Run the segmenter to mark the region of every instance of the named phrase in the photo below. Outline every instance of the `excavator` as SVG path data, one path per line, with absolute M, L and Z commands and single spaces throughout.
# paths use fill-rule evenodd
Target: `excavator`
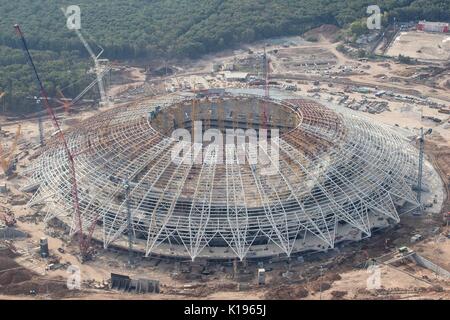
M 14 159 L 14 155 L 17 147 L 18 140 L 20 136 L 21 132 L 21 125 L 19 125 L 16 131 L 16 134 L 12 145 L 10 149 L 8 154 L 5 154 L 5 153 L 1 144 L 0 145 L 0 164 L 6 176 L 9 177 L 13 174 L 16 168 L 16 159 Z

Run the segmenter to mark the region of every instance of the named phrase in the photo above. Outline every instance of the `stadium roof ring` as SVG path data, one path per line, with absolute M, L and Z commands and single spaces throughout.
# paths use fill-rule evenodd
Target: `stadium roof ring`
M 66 134 L 70 147 L 77 156 L 76 167 L 82 221 L 85 229 L 95 223 L 94 237 L 103 242 L 104 247 L 117 246 L 127 248 L 128 207 L 132 218 L 133 249 L 147 256 L 151 254 L 183 258 L 238 259 L 276 256 L 282 254 L 289 256 L 296 252 L 326 250 L 345 240 L 358 240 L 371 236 L 372 231 L 399 222 L 399 207 L 413 208 L 418 206 L 412 186 L 415 182 L 417 169 L 415 150 L 404 138 L 387 127 L 373 123 L 353 112 L 305 98 L 287 94 L 266 98 L 257 91 L 227 90 L 219 94 L 195 99 L 191 96 L 168 96 L 145 103 L 135 103 L 105 111 L 86 120 Z M 78 229 L 72 206 L 71 179 L 64 150 L 56 138 L 49 142 L 40 155 L 27 170 L 31 183 L 40 186 L 28 205 L 45 204 L 47 221 L 55 217 L 69 226 L 73 235 Z M 174 161 L 173 149 L 180 141 L 172 133 L 183 129 L 194 136 L 199 133 L 209 137 L 207 131 L 243 135 L 245 142 L 251 141 L 246 132 L 257 132 L 258 146 L 263 133 L 267 133 L 268 148 L 257 150 L 258 162 L 252 162 L 255 156 L 249 148 L 229 148 L 226 143 L 215 149 L 211 148 L 211 138 L 200 141 L 201 161 L 184 161 L 195 154 L 196 143 L 188 143 L 188 152 L 183 152 L 182 161 Z M 129 185 L 129 197 L 127 202 L 125 182 Z M 219 149 L 225 161 L 216 161 L 219 154 Z

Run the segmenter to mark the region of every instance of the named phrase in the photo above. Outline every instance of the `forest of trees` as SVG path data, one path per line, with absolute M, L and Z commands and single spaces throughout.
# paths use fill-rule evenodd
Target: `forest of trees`
M 396 17 L 398 21 L 423 19 L 432 20 L 450 20 L 450 1 L 444 0 L 254 0 L 77 0 L 82 16 L 81 27 L 86 37 L 101 45 L 105 50 L 104 57 L 119 60 L 142 58 L 151 59 L 164 56 L 171 58 L 198 57 L 206 53 L 223 50 L 238 44 L 276 36 L 297 35 L 323 24 L 332 24 L 344 26 L 366 15 L 367 5 L 378 4 L 384 12 L 388 12 L 387 20 Z M 66 20 L 60 8 L 74 3 L 69 0 L 16 0 L 0 2 L 0 90 L 8 92 L 12 82 L 13 98 L 18 106 L 24 97 L 37 94 L 31 82 L 31 75 L 20 49 L 19 43 L 13 29 L 14 23 L 19 23 L 23 29 L 49 91 L 54 92 L 57 86 L 65 87 L 78 80 L 77 85 L 68 88 L 65 92 L 69 97 L 77 92 L 77 88 L 86 83 L 89 62 L 86 51 L 73 31 L 68 30 L 65 26 Z
M 31 53 L 40 73 L 45 87 L 48 91 L 49 97 L 59 97 L 57 91 L 58 88 L 64 92 L 65 96 L 74 97 L 88 85 L 94 78 L 94 74 L 88 74 L 90 67 L 87 60 L 80 58 L 80 53 L 75 51 L 73 52 L 63 51 L 59 52 L 39 50 L 31 50 Z M 0 105 L 6 105 L 9 110 L 13 105 L 14 109 L 8 111 L 18 113 L 37 111 L 35 105 L 33 98 L 39 95 L 39 91 L 34 79 L 30 66 L 26 64 L 26 60 L 23 52 L 19 49 L 13 49 L 0 44 L 0 91 L 7 93 Z

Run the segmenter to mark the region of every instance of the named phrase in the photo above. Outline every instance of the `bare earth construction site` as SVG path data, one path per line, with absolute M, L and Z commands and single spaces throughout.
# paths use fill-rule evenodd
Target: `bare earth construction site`
M 359 61 L 342 54 L 323 28 L 316 30 L 320 42 L 310 43 L 298 37 L 275 40 L 193 62 L 166 76 L 144 75 L 140 68 L 128 68 L 129 83 L 107 89 L 115 105 L 59 115 L 70 148 L 75 155 L 82 229 L 92 231 L 93 242 L 92 259 L 82 264 L 77 255 L 76 237 L 80 224 L 74 212 L 71 174 L 63 147 L 46 122 L 46 147 L 36 147 L 39 133 L 33 120 L 22 122 L 22 137 L 19 142 L 17 175 L 2 178 L 5 190 L 1 195 L 2 207 L 9 207 L 16 224 L 3 230 L 0 242 L 0 293 L 1 298 L 15 297 L 34 298 L 94 298 L 165 299 L 177 298 L 274 299 L 380 299 L 449 298 L 450 250 L 447 225 L 450 146 L 449 115 L 439 111 L 448 109 L 450 94 L 446 85 L 450 80 L 449 66 L 438 61 L 430 67 L 425 63 L 410 67 L 389 61 Z M 210 131 L 211 135 L 233 130 L 238 140 L 244 131 L 278 130 L 280 137 L 271 143 L 280 151 L 276 164 L 270 152 L 264 152 L 265 164 L 252 164 L 253 150 L 222 147 L 212 149 L 207 140 L 198 146 L 203 158 L 201 162 L 173 161 L 173 149 L 177 142 L 171 134 L 178 129 L 185 129 L 193 135 Z M 115 290 L 111 273 L 150 280 L 158 284 L 158 292 L 141 295 Z M 424 208 L 418 216 L 417 177 L 419 163 L 417 137 L 420 127 L 433 127 L 433 133 L 427 137 L 422 196 Z M 254 67 L 262 56 L 262 47 L 268 51 L 271 84 L 269 89 L 258 83 L 262 75 Z M 82 286 L 76 290 L 66 289 L 67 266 L 80 268 Z M 379 266 L 381 274 L 381 287 L 367 289 L 368 264 Z M 13 142 L 16 126 L 3 121 L 2 132 L 9 148 Z M 48 238 L 50 256 L 42 259 L 37 248 L 42 237 Z M 439 68 L 440 72 L 423 82 L 417 76 L 427 68 Z M 190 143 L 185 158 L 193 156 L 195 145 Z M 8 269 L 20 270 L 20 276 L 13 277 Z M 306 52 L 304 59 L 297 53 L 293 58 L 291 52 Z M 223 70 L 210 72 L 219 63 Z

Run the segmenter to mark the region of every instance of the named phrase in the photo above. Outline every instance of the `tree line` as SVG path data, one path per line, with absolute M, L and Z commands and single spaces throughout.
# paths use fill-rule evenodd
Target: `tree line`
M 444 0 L 239 0 L 78 0 L 81 11 L 81 30 L 91 45 L 100 44 L 105 50 L 104 57 L 118 60 L 166 58 L 196 58 L 204 54 L 218 51 L 238 45 L 272 37 L 301 34 L 323 24 L 332 24 L 342 27 L 366 16 L 367 5 L 379 4 L 388 22 L 396 18 L 398 22 L 420 19 L 435 20 L 450 20 L 450 1 Z M 68 88 L 67 96 L 75 94 L 76 88 L 88 82 L 86 74 L 90 65 L 87 52 L 73 31 L 66 29 L 66 19 L 60 8 L 73 4 L 70 0 L 53 1 L 49 0 L 17 0 L 0 2 L 0 11 L 2 15 L 0 22 L 0 90 L 6 91 L 12 79 L 15 89 L 12 94 L 17 98 L 32 94 L 35 89 L 32 84 L 30 70 L 26 68 L 23 56 L 20 52 L 20 45 L 13 29 L 14 23 L 20 23 L 38 63 L 38 67 L 47 82 L 50 93 L 56 91 L 57 86 L 64 87 L 75 82 L 79 84 Z

